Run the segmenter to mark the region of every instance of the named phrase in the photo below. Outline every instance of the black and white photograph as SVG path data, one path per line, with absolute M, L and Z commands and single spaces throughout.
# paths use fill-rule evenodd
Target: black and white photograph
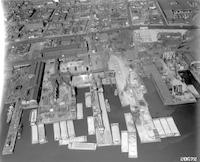
M 1 0 L 0 13 L 0 49 L 1 53 L 0 64 L 0 162 L 200 162 L 200 0 Z

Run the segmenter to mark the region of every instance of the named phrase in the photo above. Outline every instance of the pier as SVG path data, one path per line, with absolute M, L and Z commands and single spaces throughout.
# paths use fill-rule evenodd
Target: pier
M 172 95 L 167 86 L 162 79 L 162 77 L 158 70 L 157 69 L 154 64 L 149 64 L 151 65 L 146 65 L 144 68 L 145 73 L 151 76 L 151 78 L 161 99 L 164 105 L 176 105 L 188 103 L 193 103 L 197 101 L 195 100 L 175 100 Z
M 17 101 L 16 105 L 15 106 L 13 114 L 9 128 L 6 139 L 3 149 L 2 153 L 3 155 L 12 154 L 14 150 L 17 136 L 18 132 L 19 125 L 21 118 L 22 113 L 22 109 L 21 106 L 20 101 Z

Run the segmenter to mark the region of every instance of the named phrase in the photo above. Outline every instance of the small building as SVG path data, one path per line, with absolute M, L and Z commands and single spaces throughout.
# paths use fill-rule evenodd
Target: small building
M 62 62 L 60 66 L 60 71 L 66 73 L 64 72 L 70 71 L 72 73 L 84 73 L 89 71 L 90 70 L 89 61 L 86 57 L 80 60 L 68 61 L 66 61 Z
M 184 84 L 179 80 L 174 78 L 171 82 L 172 88 L 172 95 L 176 95 L 174 96 L 178 95 L 182 95 L 187 89 L 187 86 Z

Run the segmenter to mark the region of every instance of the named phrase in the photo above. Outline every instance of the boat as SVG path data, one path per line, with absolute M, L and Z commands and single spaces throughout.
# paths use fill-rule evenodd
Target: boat
M 120 131 L 119 127 L 119 123 L 111 123 L 111 128 L 112 134 L 113 144 L 116 145 L 120 145 L 121 143 Z
M 12 118 L 14 107 L 14 105 L 12 103 L 9 107 L 7 114 L 7 121 L 5 122 L 9 123 L 10 123 L 10 122 Z
M 65 121 L 60 121 L 60 125 L 61 137 L 62 140 L 65 140 L 69 137 L 67 127 L 67 122 Z
M 111 110 L 110 105 L 107 98 L 106 100 L 105 98 L 105 103 L 107 112 L 110 112 Z
M 35 125 L 31 125 L 31 131 L 32 137 L 31 135 L 32 140 L 32 144 L 36 144 L 39 143 L 39 134 L 37 125 L 33 124 Z
M 32 109 L 30 113 L 29 119 L 30 121 L 30 125 L 32 125 L 36 124 L 37 118 L 37 109 Z
M 17 138 L 17 139 L 21 139 L 21 137 L 23 129 L 23 124 L 21 122 L 18 127 Z
M 61 133 L 60 126 L 59 122 L 56 122 L 54 123 L 53 124 L 54 138 L 55 141 L 59 141 L 61 138 Z
M 114 94 L 114 96 L 117 96 L 118 95 L 118 91 L 119 90 L 115 89 Z
M 43 123 L 40 123 L 36 126 L 38 126 L 38 135 L 39 143 L 42 144 L 47 143 L 47 141 L 45 133 L 45 127 Z

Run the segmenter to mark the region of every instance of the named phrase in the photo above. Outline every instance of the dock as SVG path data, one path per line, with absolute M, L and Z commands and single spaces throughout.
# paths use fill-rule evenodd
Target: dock
M 171 105 L 176 104 L 173 101 L 172 95 L 171 95 L 169 90 L 165 83 L 162 81 L 162 77 L 158 70 L 157 69 L 154 64 L 150 64 L 152 65 L 148 65 L 144 67 L 145 72 L 150 74 L 153 82 L 162 101 L 164 105 Z
M 153 82 L 160 97 L 164 105 L 177 105 L 181 104 L 192 103 L 196 102 L 195 98 L 194 100 L 175 100 L 172 95 L 167 86 L 162 79 L 162 76 L 157 69 L 154 64 L 149 64 L 151 65 L 145 65 L 144 70 L 147 75 L 150 75 Z
M 18 132 L 18 129 L 22 113 L 22 110 L 21 105 L 19 99 L 16 104 L 14 109 L 13 114 L 9 128 L 5 142 L 2 153 L 4 155 L 12 154 L 14 150 L 17 136 Z
M 97 131 L 96 133 L 97 141 L 97 145 L 100 146 L 107 146 L 112 145 L 112 138 L 111 131 L 110 127 L 109 120 L 106 107 L 105 104 L 104 96 L 102 92 L 98 92 L 98 94 L 100 106 L 102 113 L 101 112 L 102 116 L 103 124 L 105 129 L 104 130 L 102 134 Z M 100 133 L 102 138 L 99 138 L 99 137 Z
M 174 137 L 181 136 L 181 135 L 177 127 L 173 118 L 171 117 L 160 117 L 162 118 L 157 118 L 153 119 L 154 124 L 156 128 L 158 131 L 160 138 Z
M 128 152 L 128 157 L 131 158 L 136 158 L 138 157 L 137 144 L 137 137 L 136 130 L 132 115 L 131 113 L 125 113 L 124 115 L 127 129 L 128 130 L 123 133 L 124 134 L 125 132 L 126 136 L 125 139 L 123 139 L 123 146 L 124 144 L 123 152 Z M 124 140 L 128 140 L 127 144 Z
M 140 112 L 140 116 L 136 119 L 135 124 L 138 134 L 140 138 L 140 142 L 142 143 L 146 143 L 161 142 L 161 140 L 159 136 L 158 132 L 154 125 L 152 118 L 148 110 L 145 111 L 143 108 L 143 112 Z

